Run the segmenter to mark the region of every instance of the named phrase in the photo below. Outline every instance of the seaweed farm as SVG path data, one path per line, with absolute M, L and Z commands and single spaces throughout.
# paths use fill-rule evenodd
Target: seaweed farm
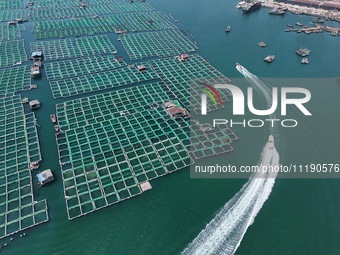
M 35 117 L 33 113 L 25 115 L 20 96 L 0 98 L 0 134 L 1 138 L 0 143 L 0 163 L 1 167 L 0 176 L 0 238 L 10 235 L 19 231 L 39 224 L 48 221 L 47 206 L 46 200 L 36 201 L 33 196 L 31 173 L 28 168 L 29 163 L 41 160 L 39 145 L 35 122 Z
M 0 97 L 11 96 L 16 92 L 27 90 L 30 88 L 30 75 L 27 66 L 19 66 L 21 67 L 16 67 L 5 69 L 0 69 L 0 85 L 1 83 L 0 92 Z
M 24 48 L 24 44 L 23 40 L 14 40 L 12 41 L 4 41 L 0 42 L 0 67 L 4 67 L 9 66 L 27 61 L 27 56 Z
M 178 55 L 184 52 L 192 52 L 196 50 L 197 46 L 185 37 L 179 30 L 173 29 L 174 30 L 169 30 L 153 32 L 137 33 L 129 34 L 121 36 L 120 39 L 123 45 L 129 56 L 133 60 L 142 59 L 146 57 L 164 57 L 169 56 Z
M 40 41 L 31 43 L 31 51 L 44 51 L 44 60 L 53 60 L 83 57 L 94 55 L 105 54 L 109 54 L 118 53 L 113 45 L 109 40 L 107 36 L 95 36 L 91 37 L 85 37 L 81 38 L 60 40 L 46 41 Z

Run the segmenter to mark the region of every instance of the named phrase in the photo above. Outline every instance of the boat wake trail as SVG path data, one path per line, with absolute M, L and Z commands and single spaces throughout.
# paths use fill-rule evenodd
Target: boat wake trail
M 256 216 L 269 196 L 274 185 L 275 181 L 276 173 L 264 173 L 261 171 L 248 180 L 248 181 L 242 188 L 217 214 L 213 219 L 186 248 L 181 254 L 188 255 L 225 254 L 227 255 L 234 254 L 241 242 L 249 226 L 253 223 Z M 267 143 L 263 150 L 259 166 L 279 166 L 279 155 L 275 148 L 270 149 Z
M 258 164 L 260 170 L 247 181 L 238 193 L 229 201 L 224 206 L 189 245 L 185 249 L 182 253 L 184 255 L 196 255 L 217 254 L 230 255 L 235 253 L 241 242 L 249 226 L 253 223 L 256 216 L 269 196 L 275 183 L 276 173 L 268 173 L 262 170 L 264 167 L 273 166 L 271 167 L 279 166 L 279 155 L 275 147 L 269 141 L 264 147 L 262 153 L 261 158 Z M 271 105 L 271 93 L 268 87 L 241 65 L 236 67 L 257 90 L 262 92 L 266 99 L 268 105 Z M 271 130 L 271 134 L 276 133 L 276 138 L 278 138 L 278 134 L 277 130 Z

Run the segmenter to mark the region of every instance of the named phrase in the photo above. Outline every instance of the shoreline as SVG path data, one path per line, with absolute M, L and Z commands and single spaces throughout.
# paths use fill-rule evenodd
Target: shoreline
M 262 1 L 262 6 L 271 9 L 275 7 L 287 8 L 287 11 L 297 15 L 306 15 L 320 17 L 328 19 L 334 21 L 340 22 L 340 11 L 332 10 L 328 10 L 319 8 L 304 6 L 299 5 L 295 4 L 291 4 L 273 1 L 274 0 L 264 0 L 266 1 Z

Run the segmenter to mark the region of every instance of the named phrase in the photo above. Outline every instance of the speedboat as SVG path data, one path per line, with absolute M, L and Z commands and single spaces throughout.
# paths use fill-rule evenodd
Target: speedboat
M 270 135 L 268 139 L 268 145 L 269 149 L 273 149 L 274 147 L 274 139 L 273 135 Z
M 264 58 L 264 61 L 268 63 L 270 63 L 275 59 L 275 55 L 268 55 L 268 56 Z

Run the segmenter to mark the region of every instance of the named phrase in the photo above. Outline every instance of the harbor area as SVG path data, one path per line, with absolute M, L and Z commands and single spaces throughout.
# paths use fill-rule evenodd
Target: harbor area
M 294 14 L 301 15 L 307 15 L 325 18 L 331 20 L 340 22 L 340 1 L 328 1 L 306 0 L 264 0 L 262 2 L 262 6 L 272 9 L 277 8 L 283 8 L 290 12 Z

